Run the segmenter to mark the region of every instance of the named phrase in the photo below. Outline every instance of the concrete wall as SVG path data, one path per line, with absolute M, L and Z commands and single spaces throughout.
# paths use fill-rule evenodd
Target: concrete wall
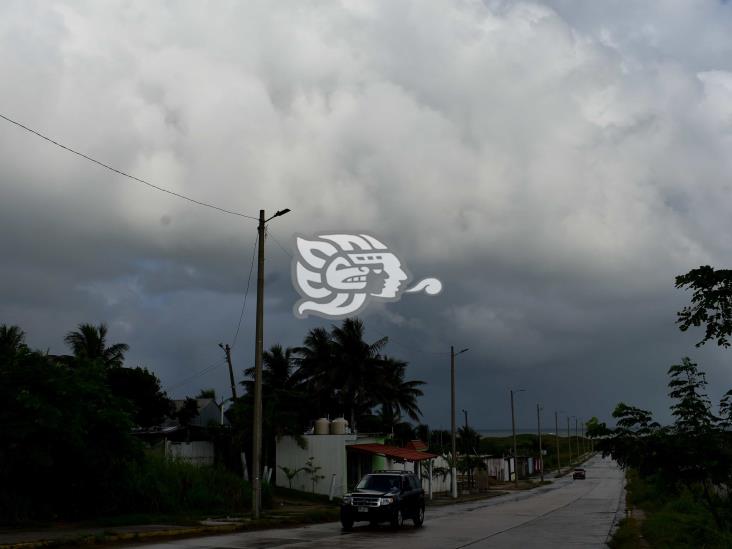
M 213 443 L 206 441 L 177 442 L 165 441 L 165 455 L 170 458 L 183 460 L 196 465 L 212 465 L 214 462 L 214 447 Z
M 279 467 L 284 466 L 290 469 L 298 469 L 304 466 L 310 457 L 314 458 L 314 465 L 322 467 L 317 475 L 325 477 L 315 483 L 315 493 L 329 495 L 331 480 L 335 474 L 335 486 L 334 495 L 339 496 L 346 492 L 346 442 L 356 442 L 356 435 L 348 434 L 346 435 L 304 435 L 306 442 L 306 449 L 300 448 L 293 437 L 283 437 L 277 444 L 277 458 L 276 485 L 285 487 L 289 486 L 287 477 Z M 292 485 L 294 489 L 310 492 L 313 490 L 313 483 L 306 473 L 301 471 L 294 477 Z

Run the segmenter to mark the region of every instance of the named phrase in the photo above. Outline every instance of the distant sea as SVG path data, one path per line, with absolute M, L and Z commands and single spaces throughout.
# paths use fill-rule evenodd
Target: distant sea
M 478 429 L 477 432 L 483 437 L 507 437 L 512 435 L 512 429 Z M 516 428 L 516 434 L 536 434 L 538 430 L 534 429 L 526 429 Z M 553 430 L 550 431 L 542 428 L 542 434 L 555 434 Z M 574 434 L 574 431 L 571 432 Z

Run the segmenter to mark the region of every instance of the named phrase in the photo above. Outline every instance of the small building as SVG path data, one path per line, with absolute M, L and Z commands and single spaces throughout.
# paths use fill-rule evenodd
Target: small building
M 436 455 L 411 448 L 401 448 L 384 444 L 386 438 L 382 435 L 375 435 L 347 433 L 343 434 L 326 434 L 307 434 L 303 436 L 305 447 L 301 447 L 294 437 L 284 437 L 277 441 L 276 454 L 277 458 L 276 485 L 288 487 L 289 481 L 283 468 L 293 471 L 298 471 L 292 479 L 292 487 L 299 490 L 328 495 L 340 496 L 353 489 L 364 475 L 377 470 L 409 470 L 421 474 L 418 465 L 422 461 L 434 459 Z M 303 470 L 310 459 L 312 468 L 319 468 L 311 474 Z
M 196 399 L 198 413 L 185 425 L 181 424 L 175 417 L 169 417 L 160 425 L 145 429 L 135 429 L 133 433 L 148 444 L 150 450 L 171 459 L 176 459 L 199 465 L 212 465 L 215 460 L 215 449 L 208 432 L 208 427 L 212 424 L 228 424 L 228 420 L 223 415 L 221 406 L 212 398 Z M 183 407 L 185 400 L 173 400 L 176 413 Z

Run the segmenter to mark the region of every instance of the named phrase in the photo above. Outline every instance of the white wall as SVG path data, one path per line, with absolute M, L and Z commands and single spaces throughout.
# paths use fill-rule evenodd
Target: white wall
M 206 441 L 178 442 L 166 441 L 166 457 L 183 460 L 198 465 L 212 465 L 214 462 L 214 447 L 213 443 Z
M 295 469 L 303 467 L 311 456 L 314 457 L 314 465 L 322 467 L 317 475 L 326 477 L 319 480 L 315 486 L 315 493 L 328 495 L 333 474 L 336 474 L 334 495 L 340 496 L 346 492 L 346 444 L 356 442 L 356 435 L 349 434 L 345 435 L 304 435 L 306 442 L 306 449 L 300 448 L 293 437 L 284 437 L 278 441 L 276 453 L 277 457 L 276 484 L 285 487 L 289 486 L 287 477 L 279 466 Z M 311 492 L 313 487 L 311 480 L 305 472 L 299 472 L 293 480 L 293 489 Z

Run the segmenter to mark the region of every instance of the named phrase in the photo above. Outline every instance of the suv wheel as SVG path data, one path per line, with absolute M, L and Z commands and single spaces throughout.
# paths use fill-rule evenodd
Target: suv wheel
M 416 527 L 421 527 L 424 521 L 425 512 L 425 508 L 423 504 L 422 506 L 420 506 L 413 520 Z
M 402 510 L 398 509 L 393 514 L 390 522 L 393 528 L 400 528 L 404 525 L 405 519 L 404 514 Z
M 348 531 L 352 530 L 354 522 L 352 519 L 341 518 L 341 522 L 343 530 Z

